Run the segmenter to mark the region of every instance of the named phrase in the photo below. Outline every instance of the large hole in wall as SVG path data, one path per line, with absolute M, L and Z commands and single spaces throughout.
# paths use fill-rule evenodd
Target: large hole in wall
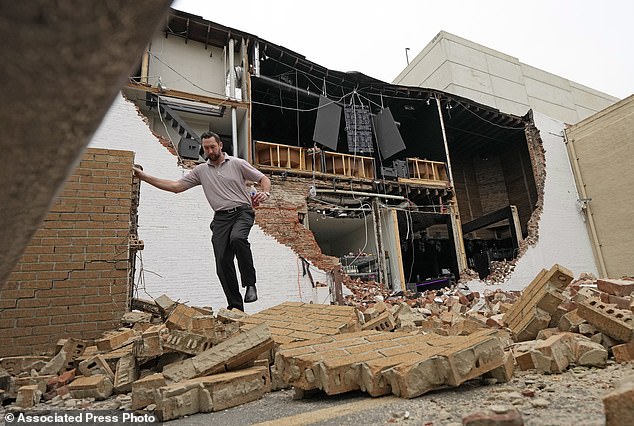
M 361 208 L 357 209 L 336 208 L 330 209 L 313 207 L 308 213 L 308 220 L 309 228 L 313 233 L 322 253 L 339 258 L 344 272 L 354 278 L 359 278 L 364 281 L 371 280 L 379 281 L 376 244 L 376 236 L 371 212 Z

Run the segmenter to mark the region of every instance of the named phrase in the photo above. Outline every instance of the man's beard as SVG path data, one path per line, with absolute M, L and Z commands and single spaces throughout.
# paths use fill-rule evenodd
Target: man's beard
M 221 154 L 219 153 L 215 153 L 217 154 L 212 153 L 207 156 L 207 159 L 213 161 L 217 161 L 220 157 Z

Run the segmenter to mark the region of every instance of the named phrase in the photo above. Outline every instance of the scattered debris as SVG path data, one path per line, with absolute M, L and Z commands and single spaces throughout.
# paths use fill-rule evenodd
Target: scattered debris
M 215 315 L 209 308 L 191 307 L 162 296 L 156 302 L 134 300 L 135 311 L 124 314 L 121 328 L 107 332 L 93 342 L 70 338 L 59 341 L 54 357 L 29 356 L 0 358 L 0 398 L 8 410 L 67 409 L 129 409 L 153 414 L 163 421 L 201 412 L 217 411 L 261 398 L 266 392 L 294 386 L 296 398 L 319 389 L 330 396 L 359 389 L 374 397 L 391 393 L 409 399 L 437 389 L 456 386 L 479 377 L 483 384 L 506 383 L 523 370 L 556 375 L 570 369 L 598 367 L 634 360 L 634 324 L 633 301 L 634 279 L 598 280 L 586 274 L 574 281 L 571 272 L 558 265 L 539 273 L 523 292 L 485 291 L 482 295 L 462 285 L 419 293 L 405 291 L 394 295 L 379 284 L 344 278 L 353 295 L 346 297 L 346 307 L 287 302 L 252 315 L 223 309 Z M 624 416 L 632 416 L 632 381 L 604 396 L 607 424 L 616 424 Z M 492 406 L 464 417 L 462 424 L 524 424 L 520 412 L 510 406 Z M 528 397 L 533 408 L 547 408 L 549 400 L 535 397 L 534 380 L 525 380 L 527 387 L 511 399 L 511 403 Z

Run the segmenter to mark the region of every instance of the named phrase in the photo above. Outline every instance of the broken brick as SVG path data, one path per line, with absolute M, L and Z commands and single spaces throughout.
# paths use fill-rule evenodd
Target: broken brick
M 224 371 L 247 363 L 254 360 L 262 353 L 271 349 L 273 345 L 270 332 L 265 324 L 261 324 L 253 328 L 232 337 L 212 347 L 189 359 L 167 365 L 163 369 L 163 373 L 166 378 L 173 381 L 178 381 Z
M 129 343 L 137 334 L 134 330 L 127 328 L 122 328 L 117 330 L 109 331 L 103 334 L 101 338 L 95 341 L 95 343 L 98 349 L 103 352 L 108 352 L 122 347 Z
M 200 314 L 197 310 L 193 308 L 183 304 L 178 304 L 172 311 L 167 319 L 166 323 L 167 327 L 171 329 L 182 330 L 191 330 L 193 318 L 199 316 Z
M 371 329 L 379 331 L 393 331 L 396 327 L 396 321 L 391 312 L 385 311 L 379 315 L 375 318 L 366 323 L 362 326 L 362 330 L 371 330 Z
M 601 291 L 607 293 L 611 295 L 622 297 L 630 296 L 634 291 L 634 280 L 614 279 L 597 279 L 597 288 Z
M 114 382 L 114 374 L 111 368 L 102 355 L 95 355 L 79 363 L 79 371 L 86 377 L 98 374 L 104 375 Z
M 575 310 L 569 312 L 563 315 L 560 320 L 558 326 L 559 330 L 567 332 L 579 332 L 579 325 L 587 321 L 578 315 L 576 308 Z
M 548 327 L 551 319 L 551 314 L 555 314 L 559 305 L 564 299 L 560 292 L 571 282 L 573 277 L 571 272 L 562 266 L 555 264 L 549 271 L 543 270 L 539 273 L 523 292 L 520 297 L 504 315 L 504 321 L 512 331 L 517 341 L 534 340 L 539 330 Z
M 189 332 L 177 330 L 169 330 L 169 332 L 164 335 L 162 341 L 162 347 L 192 355 L 198 354 L 211 347 L 214 343 L 220 341 L 218 339 Z
M 5 357 L 0 359 L 0 369 L 5 369 L 9 375 L 16 376 L 23 372 L 29 372 L 33 369 L 39 371 L 50 359 L 50 357 L 38 356 L 16 356 L 12 357 Z
M 98 374 L 87 377 L 80 377 L 76 379 L 68 385 L 69 390 L 72 397 L 77 399 L 82 398 L 93 398 L 96 400 L 103 400 L 109 397 L 112 393 L 113 389 L 113 385 L 110 379 L 104 375 Z
M 126 393 L 131 391 L 133 382 L 137 380 L 139 375 L 139 370 L 136 358 L 131 354 L 127 354 L 119 359 L 116 367 L 114 383 L 114 388 L 117 393 Z
M 167 385 L 166 381 L 164 377 L 161 373 L 156 373 L 137 380 L 133 382 L 131 386 L 132 392 L 132 402 L 131 409 L 135 410 L 143 408 L 154 403 L 154 390 Z
M 623 363 L 628 362 L 634 360 L 634 341 L 632 341 L 627 343 L 613 346 L 611 348 L 616 362 Z
M 634 321 L 632 312 L 618 309 L 613 305 L 606 304 L 595 298 L 589 298 L 578 302 L 578 314 L 603 333 L 615 339 L 625 342 L 629 342 L 634 336 Z
M 634 419 L 634 381 L 630 375 L 629 380 L 625 380 L 618 385 L 614 390 L 603 397 L 604 410 L 605 414 L 606 426 L 622 426 L 627 419 Z
M 16 406 L 23 408 L 30 408 L 36 405 L 40 400 L 43 393 L 41 389 L 38 385 L 26 385 L 28 386 L 23 386 L 18 389 L 16 401 Z

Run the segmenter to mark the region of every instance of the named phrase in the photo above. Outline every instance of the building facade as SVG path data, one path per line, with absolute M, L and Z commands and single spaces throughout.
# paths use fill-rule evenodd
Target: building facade
M 463 96 L 512 114 L 523 115 L 530 109 L 567 123 L 572 124 L 604 109 L 619 100 L 617 98 L 523 63 L 514 57 L 470 41 L 442 30 L 410 63 L 392 82 L 399 84 L 434 88 L 458 95 Z
M 634 248 L 631 243 L 634 236 L 634 225 L 630 217 L 631 202 L 634 198 L 634 171 L 630 163 L 634 156 L 634 95 L 623 100 L 571 126 L 566 129 L 567 147 L 580 197 L 579 209 L 583 212 L 599 270 L 602 276 L 618 278 L 625 276 L 634 276 Z
M 351 278 L 380 281 L 396 291 L 406 288 L 422 290 L 476 274 L 486 279 L 496 261 L 516 264 L 514 285 L 522 289 L 540 269 L 559 262 L 577 273 L 596 271 L 588 242 L 580 242 L 574 230 L 584 225 L 573 203 L 546 203 L 549 178 L 555 179 L 551 187 L 562 187 L 554 166 L 550 176 L 545 172 L 551 153 L 544 149 L 544 141 L 533 115 L 526 109 L 519 115 L 506 113 L 471 99 L 436 89 L 385 83 L 360 74 L 329 70 L 284 47 L 194 15 L 172 10 L 168 25 L 152 39 L 138 69 L 123 93 L 143 117 L 145 141 L 136 149 L 138 161 L 149 173 L 179 177 L 193 164 L 202 161 L 199 135 L 209 129 L 221 134 L 226 152 L 245 158 L 270 176 L 274 183 L 272 200 L 258 210 L 253 238 L 254 249 L 263 241 L 261 259 L 275 252 L 268 243 L 283 244 L 286 255 L 282 264 L 295 278 L 275 275 L 267 270 L 268 260 L 257 266 L 263 282 L 296 282 L 304 260 L 323 275 L 306 288 L 334 282 L 333 271 L 339 267 Z M 212 216 L 201 194 L 159 194 L 144 186 L 149 198 L 145 215 L 142 190 L 139 233 L 146 243 L 144 262 L 152 262 L 152 273 L 144 275 L 148 289 L 186 291 L 187 281 L 214 282 L 207 230 L 201 234 L 201 222 L 207 223 Z M 561 234 L 540 248 L 542 219 L 563 214 L 573 217 Z M 164 263 L 166 240 L 178 239 L 185 228 L 189 229 L 180 248 L 171 251 L 171 261 Z M 115 143 L 109 132 L 114 126 L 103 127 L 95 138 L 96 147 Z M 191 264 L 205 265 L 204 279 L 191 270 Z M 291 297 L 308 293 L 299 284 Z M 560 248 L 573 246 L 583 247 L 574 254 Z M 144 221 L 155 215 L 144 236 Z M 205 211 L 203 221 L 191 205 Z M 152 164 L 156 155 L 162 157 L 161 164 Z M 132 105 L 121 100 L 116 108 Z M 131 143 L 122 134 L 122 146 Z M 145 159 L 143 152 L 156 152 Z

